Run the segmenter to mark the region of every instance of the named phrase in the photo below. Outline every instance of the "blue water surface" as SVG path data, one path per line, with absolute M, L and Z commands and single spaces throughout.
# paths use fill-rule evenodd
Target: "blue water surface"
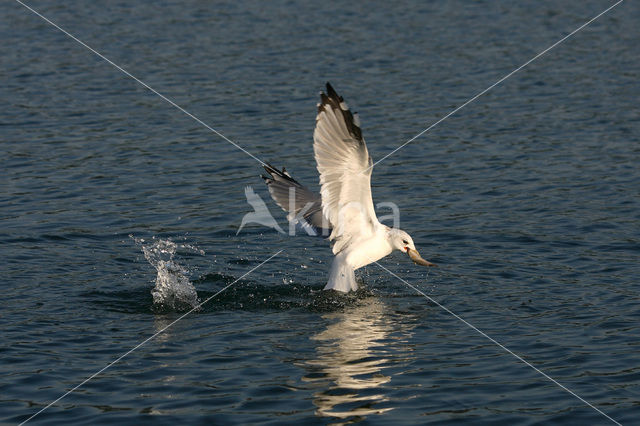
M 28 1 L 28 5 L 87 45 L 80 44 L 15 0 L 0 5 L 0 172 L 0 250 L 3 304 L 0 312 L 0 423 L 17 424 L 46 408 L 28 423 L 47 424 L 567 424 L 637 423 L 640 413 L 640 106 L 639 5 L 626 1 L 375 166 L 372 180 L 374 203 L 395 202 L 401 209 L 401 227 L 410 233 L 424 257 L 440 265 L 432 271 L 414 266 L 399 252 L 380 262 L 424 295 L 375 265 L 360 270 L 361 289 L 356 294 L 338 295 L 322 292 L 332 255 L 327 240 L 300 235 L 293 237 L 252 223 L 239 230 L 242 217 L 252 210 L 244 195 L 250 185 L 287 231 L 285 215 L 268 197 L 259 162 L 193 118 L 198 118 L 262 161 L 285 167 L 298 180 L 317 190 L 312 135 L 319 92 L 329 80 L 359 114 L 371 157 L 378 160 L 614 3 L 605 1 L 430 2 L 192 1 Z M 155 333 L 155 337 L 49 407 L 57 399 Z M 157 304 L 158 282 L 185 292 Z M 168 98 L 163 99 L 107 62 L 106 57 Z M 172 324 L 200 301 L 210 299 L 204 306 Z

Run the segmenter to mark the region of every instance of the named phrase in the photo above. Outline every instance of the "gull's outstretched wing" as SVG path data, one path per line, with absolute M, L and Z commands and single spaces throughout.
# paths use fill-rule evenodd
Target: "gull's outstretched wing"
M 328 236 L 332 230 L 329 221 L 323 218 L 320 194 L 313 192 L 296 181 L 284 168 L 280 171 L 267 163 L 264 167 L 269 176 L 262 176 L 274 201 L 284 210 L 289 212 L 288 220 L 300 223 L 305 229 L 316 235 Z
M 321 93 L 321 101 L 318 105 L 318 111 L 314 136 L 314 153 L 320 177 L 322 205 L 323 214 L 328 218 L 333 228 L 330 239 L 334 241 L 333 251 L 336 255 L 353 239 L 372 235 L 377 219 L 373 206 L 370 183 L 372 168 L 372 162 L 360 129 L 357 115 L 352 114 L 342 97 L 338 95 L 329 83 L 327 83 L 327 93 Z

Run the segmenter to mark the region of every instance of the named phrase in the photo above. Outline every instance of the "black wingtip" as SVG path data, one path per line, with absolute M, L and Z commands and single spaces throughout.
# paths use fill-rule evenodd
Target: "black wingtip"
M 343 101 L 343 98 L 337 94 L 337 93 L 333 87 L 328 81 L 326 84 L 327 93 L 327 97 L 336 101 L 337 101 L 338 104 Z
M 318 112 L 319 114 L 323 109 L 326 104 L 332 105 L 332 103 L 335 107 L 339 107 L 340 103 L 343 102 L 343 98 L 339 96 L 333 87 L 330 82 L 326 82 L 326 95 L 324 92 L 320 92 L 321 101 L 318 105 Z
M 321 101 L 318 105 L 318 113 L 322 112 L 326 105 L 328 105 L 335 110 L 339 111 L 342 113 L 349 131 L 353 136 L 359 140 L 362 140 L 362 133 L 359 125 L 355 123 L 354 116 L 350 110 L 344 108 L 344 98 L 338 94 L 329 82 L 327 82 L 326 85 L 327 94 L 321 92 Z
M 274 181 L 278 181 L 283 179 L 288 181 L 296 185 L 300 185 L 297 181 L 291 177 L 291 175 L 287 172 L 284 166 L 281 171 L 274 167 L 268 163 L 262 165 L 269 176 L 260 175 L 268 185 L 269 184 Z
M 327 81 L 326 83 L 326 87 L 327 93 L 330 97 L 332 93 L 336 93 L 334 89 L 330 83 L 330 82 Z
M 273 173 L 276 172 L 277 174 L 277 169 L 274 167 L 269 163 L 264 163 L 263 166 L 264 169 L 271 175 L 275 174 Z
M 329 103 L 329 99 L 325 93 L 323 92 L 320 93 L 321 101 L 317 106 L 318 112 L 319 113 L 323 110 L 325 105 Z

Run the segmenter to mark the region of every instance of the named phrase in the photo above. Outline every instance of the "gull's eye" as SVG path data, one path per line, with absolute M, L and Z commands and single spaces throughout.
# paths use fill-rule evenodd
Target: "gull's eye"
M 405 244 L 409 244 L 407 240 L 405 240 L 401 241 Z

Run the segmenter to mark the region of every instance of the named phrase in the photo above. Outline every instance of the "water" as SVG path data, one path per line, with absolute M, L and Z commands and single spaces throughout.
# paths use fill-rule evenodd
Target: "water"
M 178 249 L 188 249 L 204 256 L 204 252 L 190 245 L 178 244 L 170 240 L 157 240 L 147 243 L 142 239 L 134 239 L 137 244 L 141 245 L 144 256 L 150 264 L 154 266 L 157 272 L 155 286 L 151 293 L 153 297 L 153 302 L 156 308 L 174 310 L 189 309 L 199 309 L 201 303 L 198 299 L 196 290 L 189 278 L 190 271 L 178 263 L 174 257 Z
M 375 265 L 360 272 L 363 289 L 340 297 L 322 292 L 331 258 L 326 241 L 302 236 L 295 238 L 250 223 L 236 236 L 243 215 L 253 210 L 246 202 L 244 187 L 252 186 L 287 231 L 283 213 L 267 198 L 257 162 L 86 50 L 17 3 L 4 2 L 0 14 L 1 91 L 0 248 L 3 306 L 0 312 L 0 422 L 17 424 L 226 286 L 231 287 L 33 419 L 33 424 L 264 424 L 426 424 L 608 424 L 606 418 Z M 375 167 L 373 178 L 374 202 L 393 201 L 401 207 L 401 226 L 411 234 L 422 254 L 441 266 L 429 274 L 395 253 L 382 264 L 624 425 L 637 422 L 640 397 L 639 340 L 640 171 L 637 3 L 626 2 Z M 302 183 L 317 184 L 311 145 L 317 95 L 328 79 L 360 115 L 371 155 L 380 158 L 611 4 L 593 0 L 572 4 L 525 1 L 514 3 L 389 3 L 240 2 L 209 4 L 191 1 L 142 3 L 32 1 L 31 6 L 260 158 L 286 168 Z M 243 276 L 281 248 L 284 252 L 248 275 Z

